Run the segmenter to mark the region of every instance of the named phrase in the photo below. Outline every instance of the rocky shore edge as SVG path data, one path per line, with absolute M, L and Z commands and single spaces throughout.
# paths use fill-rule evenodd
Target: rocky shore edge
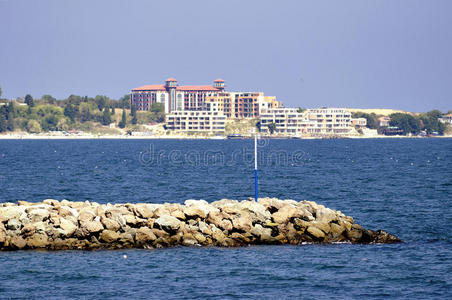
M 182 204 L 173 203 L 157 204 L 142 203 L 130 204 L 100 204 L 93 202 L 72 202 L 65 200 L 60 201 L 49 199 L 36 203 L 21 201 L 17 203 L 0 203 L 0 250 L 42 249 L 55 250 L 63 250 L 78 249 L 82 250 L 105 249 L 140 248 L 150 249 L 177 246 L 209 246 L 232 247 L 265 244 L 333 243 L 342 242 L 367 244 L 374 243 L 399 243 L 400 239 L 382 230 L 375 231 L 366 229 L 355 223 L 353 218 L 342 213 L 311 201 L 280 200 L 275 198 L 260 198 L 258 202 L 247 200 L 240 201 L 224 199 L 210 203 L 203 200 L 187 200 Z

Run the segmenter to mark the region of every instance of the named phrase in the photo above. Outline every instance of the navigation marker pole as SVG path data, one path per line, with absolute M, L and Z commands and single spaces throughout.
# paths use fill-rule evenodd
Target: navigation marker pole
M 258 200 L 258 180 L 257 163 L 257 158 L 258 160 L 257 151 L 257 139 L 258 137 L 256 133 L 255 134 L 255 129 L 254 127 L 252 131 L 254 134 L 254 168 L 255 186 L 255 202 L 259 201 Z

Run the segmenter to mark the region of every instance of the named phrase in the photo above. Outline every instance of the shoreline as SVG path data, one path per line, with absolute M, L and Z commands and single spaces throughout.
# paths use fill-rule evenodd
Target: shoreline
M 171 139 L 178 140 L 182 139 L 187 140 L 228 140 L 227 136 L 201 136 L 167 135 L 135 135 L 137 136 L 129 135 L 91 135 L 87 134 L 83 135 L 40 135 L 26 134 L 22 135 L 18 134 L 8 134 L 4 135 L 0 135 L 0 140 L 71 140 L 104 139 L 122 139 L 126 140 L 129 139 L 133 140 L 142 139 Z M 280 136 L 273 136 L 269 137 L 265 136 L 261 136 L 261 139 L 290 139 L 311 140 L 334 139 L 408 139 L 418 139 L 441 138 L 452 138 L 452 135 L 444 136 L 421 137 L 417 136 L 355 136 L 333 137 L 302 137 Z M 251 139 L 245 136 L 237 139 Z

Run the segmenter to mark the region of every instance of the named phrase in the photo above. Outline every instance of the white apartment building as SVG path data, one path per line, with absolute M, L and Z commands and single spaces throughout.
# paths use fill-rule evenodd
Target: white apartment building
M 315 131 L 312 133 L 317 134 L 338 135 L 349 134 L 352 130 L 351 123 L 351 119 L 352 115 L 347 109 L 343 108 L 331 108 L 321 107 L 323 108 L 309 109 L 307 110 L 309 121 L 315 123 Z
M 185 132 L 202 132 L 221 133 L 225 131 L 225 123 L 226 117 L 222 112 L 216 111 L 174 111 L 166 115 L 166 123 L 167 129 L 176 131 Z
M 271 132 L 267 127 L 271 124 L 275 124 L 274 132 L 277 134 L 292 135 L 299 135 L 306 134 L 309 124 L 306 113 L 299 113 L 297 108 L 275 108 L 273 109 L 263 109 L 260 116 L 261 124 L 261 131 Z
M 268 125 L 275 123 L 275 133 L 279 134 L 292 135 L 346 135 L 352 133 L 351 113 L 347 110 L 342 108 L 329 108 L 309 109 L 299 113 L 297 108 L 277 108 L 273 109 L 264 109 L 261 113 L 261 130 L 269 132 Z

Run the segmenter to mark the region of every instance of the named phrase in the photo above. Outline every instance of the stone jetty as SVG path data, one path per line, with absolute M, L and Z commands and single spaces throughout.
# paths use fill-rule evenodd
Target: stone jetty
M 283 244 L 326 243 L 346 242 L 367 244 L 372 243 L 393 243 L 402 242 L 398 238 L 382 230 L 374 231 L 365 229 L 354 222 L 354 218 L 311 201 L 280 200 L 275 198 L 262 198 L 257 202 L 248 200 L 240 201 L 225 199 L 209 203 L 203 200 L 186 200 L 184 204 L 171 203 L 159 204 L 140 203 L 132 204 L 100 204 L 93 202 L 72 202 L 65 200 L 60 201 L 49 199 L 36 203 L 20 201 L 16 204 L 0 203 L 0 250 L 41 249 L 57 250 L 74 249 L 86 249 L 157 248 L 177 246 L 209 246 L 232 247 L 265 244 Z

